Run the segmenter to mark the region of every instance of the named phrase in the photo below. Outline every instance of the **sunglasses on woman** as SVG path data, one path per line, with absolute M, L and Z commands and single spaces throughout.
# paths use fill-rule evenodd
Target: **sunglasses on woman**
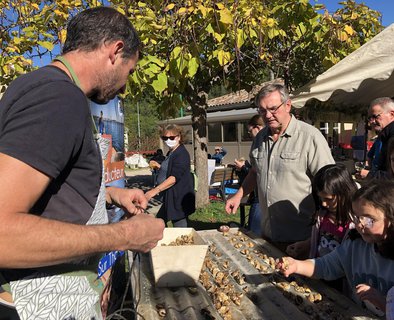
M 179 135 L 175 135 L 177 136 L 163 136 L 160 138 L 164 141 L 167 141 L 168 139 L 173 140 Z

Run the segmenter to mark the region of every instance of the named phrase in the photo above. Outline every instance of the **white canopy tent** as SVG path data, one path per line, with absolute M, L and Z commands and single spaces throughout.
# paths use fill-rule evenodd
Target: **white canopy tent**
M 292 93 L 292 105 L 297 108 L 301 108 L 312 98 L 322 101 L 328 101 L 344 107 L 352 107 L 357 106 L 366 108 L 373 99 L 385 96 L 394 97 L 394 24 L 392 24 L 369 41 L 312 81 Z

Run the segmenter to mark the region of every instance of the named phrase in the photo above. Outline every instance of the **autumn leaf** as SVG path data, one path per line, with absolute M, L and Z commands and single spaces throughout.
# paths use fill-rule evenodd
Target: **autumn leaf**
M 165 8 L 164 11 L 167 12 L 171 10 L 175 7 L 175 4 L 173 3 L 168 4 Z
M 231 13 L 228 9 L 224 8 L 225 9 L 220 10 L 220 21 L 225 24 L 231 24 L 233 23 L 233 19 Z

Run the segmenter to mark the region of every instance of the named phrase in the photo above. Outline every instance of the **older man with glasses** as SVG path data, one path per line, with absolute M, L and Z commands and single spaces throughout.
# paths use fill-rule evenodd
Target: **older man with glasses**
M 259 201 L 263 213 L 262 220 L 262 237 L 271 241 L 279 248 L 283 250 L 291 243 L 306 239 L 310 236 L 312 217 L 316 209 L 316 205 L 312 193 L 312 177 L 321 167 L 334 162 L 327 142 L 319 130 L 308 124 L 298 120 L 290 113 L 291 103 L 287 90 L 282 84 L 269 84 L 261 89 L 255 100 L 258 112 L 262 116 L 266 126 L 257 135 L 253 142 L 250 153 L 252 167 L 239 190 L 226 204 L 226 213 L 235 213 L 243 196 L 249 194 L 257 183 Z
M 387 152 L 388 142 L 391 137 L 394 137 L 394 102 L 392 98 L 386 97 L 382 97 L 376 99 L 371 102 L 368 112 L 368 119 L 370 123 L 380 127 L 381 131 L 379 135 L 379 140 L 380 138 L 382 144 L 379 158 L 378 167 L 378 172 L 386 171 L 387 167 Z

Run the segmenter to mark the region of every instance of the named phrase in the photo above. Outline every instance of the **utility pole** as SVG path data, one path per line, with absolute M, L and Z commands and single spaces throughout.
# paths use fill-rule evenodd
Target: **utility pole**
M 142 150 L 141 149 L 141 137 L 140 120 L 139 103 L 138 101 L 137 103 L 137 126 L 138 134 L 137 132 L 138 138 L 138 151 Z

